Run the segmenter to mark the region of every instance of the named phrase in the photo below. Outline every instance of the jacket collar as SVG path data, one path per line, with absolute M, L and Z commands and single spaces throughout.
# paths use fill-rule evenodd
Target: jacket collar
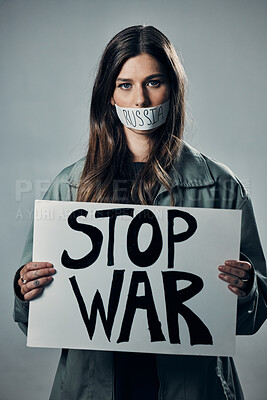
M 78 188 L 79 184 L 82 174 L 86 159 L 86 157 L 84 157 L 78 161 L 74 164 L 68 177 L 67 183 L 71 186 Z
M 172 183 L 171 187 L 179 186 L 182 187 L 200 187 L 212 185 L 214 184 L 214 180 L 210 172 L 205 159 L 203 155 L 187 143 L 182 141 L 181 146 L 180 152 L 171 169 L 170 174 L 171 179 Z M 68 183 L 72 186 L 77 187 L 80 180 L 84 165 L 85 161 L 85 157 L 75 163 L 68 178 Z M 160 192 L 164 190 L 161 188 Z
M 172 187 L 176 186 L 185 187 L 200 187 L 212 185 L 214 184 L 214 180 L 211 174 L 207 164 L 206 160 L 202 154 L 198 151 L 185 142 L 182 141 L 179 155 L 174 163 L 170 173 L 172 180 Z

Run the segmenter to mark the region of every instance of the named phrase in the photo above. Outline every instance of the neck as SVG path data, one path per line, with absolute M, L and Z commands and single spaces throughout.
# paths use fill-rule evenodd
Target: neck
M 151 135 L 143 132 L 138 133 L 129 129 L 125 127 L 124 128 L 125 134 L 127 142 L 128 147 L 133 156 L 133 161 L 136 162 L 146 162 L 148 159 L 152 144 Z

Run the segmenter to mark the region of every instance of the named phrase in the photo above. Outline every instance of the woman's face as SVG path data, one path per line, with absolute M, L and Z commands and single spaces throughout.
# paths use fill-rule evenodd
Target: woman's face
M 116 80 L 116 84 L 112 99 L 111 100 L 112 105 L 116 104 L 120 107 L 136 108 L 153 107 L 166 102 L 170 97 L 170 86 L 166 70 L 154 57 L 144 53 L 126 60 Z

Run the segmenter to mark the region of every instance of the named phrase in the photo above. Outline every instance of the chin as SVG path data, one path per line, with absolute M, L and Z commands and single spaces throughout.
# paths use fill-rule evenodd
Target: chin
M 128 129 L 132 132 L 137 133 L 135 134 L 145 135 L 149 135 L 156 131 L 157 130 L 159 129 L 157 128 L 156 128 L 149 130 L 139 130 L 130 128 L 126 128 Z

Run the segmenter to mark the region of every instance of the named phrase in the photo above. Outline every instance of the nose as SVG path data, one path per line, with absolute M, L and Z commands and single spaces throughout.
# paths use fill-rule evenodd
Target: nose
M 148 95 L 146 91 L 146 88 L 141 85 L 136 88 L 136 89 L 134 101 L 134 106 L 137 107 L 145 107 L 149 106 L 149 99 Z

